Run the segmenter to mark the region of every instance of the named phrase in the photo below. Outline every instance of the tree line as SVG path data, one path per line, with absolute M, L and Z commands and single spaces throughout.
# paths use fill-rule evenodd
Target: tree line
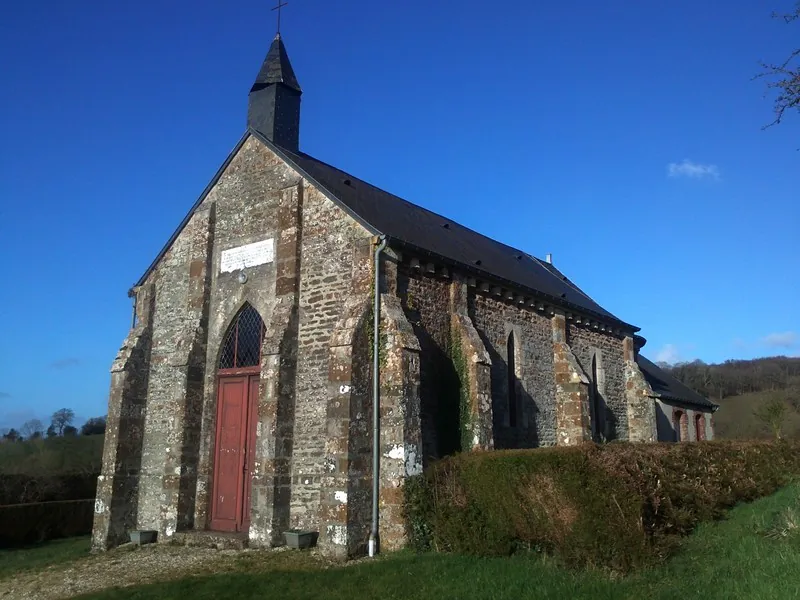
M 728 397 L 757 392 L 772 391 L 785 391 L 789 401 L 800 404 L 800 358 L 778 356 L 748 360 L 729 360 L 719 364 L 708 364 L 700 360 L 666 366 L 670 373 L 680 381 L 704 396 L 713 400 L 722 400 Z
M 699 360 L 664 367 L 676 378 L 699 393 L 721 404 L 721 410 L 715 418 L 719 426 L 718 431 L 722 437 L 757 437 L 763 433 L 775 438 L 800 436 L 800 358 L 777 356 L 747 360 L 729 360 L 719 364 L 707 364 Z
M 88 419 L 79 429 L 73 425 L 75 415 L 73 409 L 63 408 L 52 413 L 50 424 L 46 427 L 40 419 L 31 419 L 22 424 L 19 429 L 13 428 L 6 430 L 0 431 L 0 441 L 11 442 L 20 442 L 26 440 L 33 440 L 63 436 L 90 435 L 104 434 L 106 426 L 106 416 L 95 417 Z

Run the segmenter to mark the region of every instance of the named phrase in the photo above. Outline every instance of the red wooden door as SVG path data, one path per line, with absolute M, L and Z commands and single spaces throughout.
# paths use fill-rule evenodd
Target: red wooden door
M 251 493 L 251 484 L 254 467 L 255 445 L 258 401 L 259 375 L 250 375 L 248 383 L 248 416 L 245 464 L 245 479 L 243 489 L 243 505 L 241 525 L 241 531 L 248 531 L 250 523 Z
M 251 476 L 254 453 L 259 375 L 239 375 L 235 376 L 219 376 L 217 421 L 211 521 L 211 529 L 221 531 L 245 531 L 249 526 Z

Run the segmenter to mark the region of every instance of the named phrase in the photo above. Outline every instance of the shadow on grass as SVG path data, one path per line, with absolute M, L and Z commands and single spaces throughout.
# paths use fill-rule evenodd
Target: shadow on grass
M 7 578 L 21 572 L 44 568 L 53 565 L 71 561 L 89 555 L 90 541 L 90 536 L 77 537 L 53 540 L 39 544 L 13 548 L 6 548 L 0 549 L 0 579 Z

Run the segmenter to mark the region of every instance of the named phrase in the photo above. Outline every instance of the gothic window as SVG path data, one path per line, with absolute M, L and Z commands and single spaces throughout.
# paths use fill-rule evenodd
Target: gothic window
M 602 436 L 605 435 L 605 411 L 604 400 L 600 391 L 599 378 L 602 367 L 600 364 L 600 358 L 597 352 L 592 355 L 591 368 L 590 397 L 591 407 L 592 427 L 593 435 L 596 441 L 601 441 Z
M 508 403 L 509 427 L 516 427 L 517 423 L 517 383 L 516 368 L 515 345 L 514 335 L 513 332 L 509 334 L 507 345 L 507 362 L 508 384 Z
M 228 331 L 223 342 L 219 365 L 219 369 L 236 369 L 260 365 L 261 346 L 265 331 L 265 326 L 260 316 L 254 307 L 246 302 L 235 318 Z

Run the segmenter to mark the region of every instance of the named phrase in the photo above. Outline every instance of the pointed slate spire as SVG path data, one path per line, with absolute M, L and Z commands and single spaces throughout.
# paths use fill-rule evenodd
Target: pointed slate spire
M 248 126 L 256 130 L 276 144 L 290 151 L 299 152 L 299 142 L 300 99 L 302 92 L 293 70 L 280 34 L 276 34 L 249 94 L 248 119 Z
M 253 85 L 252 91 L 270 84 L 281 83 L 299 92 L 302 91 L 292 68 L 285 46 L 279 33 L 275 37 Z

